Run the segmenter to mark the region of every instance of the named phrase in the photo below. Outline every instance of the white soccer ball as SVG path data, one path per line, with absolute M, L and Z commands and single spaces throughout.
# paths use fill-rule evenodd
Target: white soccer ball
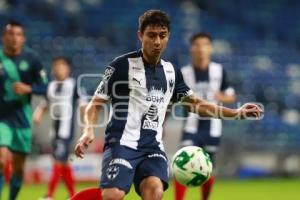
M 206 182 L 210 177 L 212 173 L 213 167 L 212 162 L 208 153 L 204 151 L 201 147 L 193 146 L 188 146 L 182 148 L 175 153 L 172 160 L 172 172 L 174 177 L 177 181 L 183 185 L 190 187 L 194 187 L 199 186 Z

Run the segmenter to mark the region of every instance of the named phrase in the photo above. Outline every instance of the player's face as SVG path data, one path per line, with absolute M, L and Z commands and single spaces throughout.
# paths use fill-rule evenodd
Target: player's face
M 18 26 L 7 25 L 4 32 L 2 39 L 4 46 L 11 51 L 20 51 L 22 48 L 25 42 L 25 38 L 24 31 L 22 27 Z
M 167 28 L 168 27 L 156 26 L 147 26 L 144 31 L 145 32 L 138 32 L 138 35 L 140 40 L 142 44 L 143 53 L 148 57 L 153 58 L 161 57 L 160 56 L 165 49 L 167 45 L 169 38 L 170 33 L 169 32 Z
M 212 44 L 210 40 L 209 39 L 204 37 L 202 38 L 200 37 L 193 41 L 192 46 L 191 44 L 190 52 L 193 59 L 195 61 L 206 59 L 210 59 L 213 52 Z
M 65 80 L 68 76 L 69 78 L 70 72 L 70 68 L 68 64 L 63 60 L 57 60 L 53 62 L 52 67 L 52 72 L 56 80 L 61 81 Z

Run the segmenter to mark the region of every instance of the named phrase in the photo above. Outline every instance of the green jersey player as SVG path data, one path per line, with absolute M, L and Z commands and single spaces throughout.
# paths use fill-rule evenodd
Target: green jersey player
M 23 26 L 19 23 L 15 22 L 10 22 L 5 27 L 2 34 L 3 47 L 0 51 L 0 192 L 3 185 L 3 168 L 7 160 L 8 151 L 12 152 L 12 161 L 13 169 L 10 184 L 10 190 L 9 199 L 11 200 L 15 199 L 22 184 L 22 180 L 26 156 L 31 150 L 31 141 L 32 135 L 31 131 L 32 123 L 32 114 L 30 102 L 32 94 L 42 94 L 46 92 L 47 82 L 47 76 L 36 54 L 30 49 L 23 46 L 26 40 Z

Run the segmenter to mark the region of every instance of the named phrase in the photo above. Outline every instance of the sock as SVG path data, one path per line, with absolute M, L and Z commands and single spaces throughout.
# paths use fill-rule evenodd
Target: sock
M 4 176 L 2 172 L 0 172 L 0 200 L 1 198 L 2 191 L 4 184 Z
M 215 179 L 212 175 L 209 180 L 203 184 L 202 189 L 202 200 L 208 200 L 210 194 L 215 181 Z
M 72 197 L 71 198 L 70 200 L 84 200 L 82 199 L 87 200 L 102 200 L 101 191 L 101 189 L 99 188 L 90 188 L 83 190 Z
M 54 191 L 55 191 L 57 186 L 60 179 L 62 169 L 61 171 L 61 165 L 57 164 L 54 164 L 53 167 L 52 171 L 52 175 L 50 181 L 48 185 L 48 188 L 47 197 L 53 197 Z
M 9 200 L 15 200 L 19 192 L 22 185 L 23 178 L 19 176 L 12 174 L 10 182 L 10 187 Z
M 72 169 L 69 165 L 66 165 L 62 166 L 62 175 L 63 181 L 64 181 L 69 193 L 69 195 L 70 197 L 74 195 L 75 193 L 75 183 L 73 174 Z
M 5 182 L 8 183 L 10 182 L 12 169 L 12 160 L 8 159 L 4 167 L 3 173 L 5 178 Z
M 175 196 L 175 200 L 183 200 L 185 195 L 186 190 L 187 188 L 183 185 L 178 182 L 174 179 L 174 186 Z

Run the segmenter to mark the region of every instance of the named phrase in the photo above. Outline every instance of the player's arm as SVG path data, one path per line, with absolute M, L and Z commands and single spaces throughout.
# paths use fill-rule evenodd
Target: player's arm
M 91 100 L 86 107 L 84 114 L 84 124 L 83 133 L 79 139 L 78 140 L 75 147 L 75 153 L 77 157 L 83 158 L 84 153 L 90 143 L 94 140 L 95 136 L 94 131 L 94 127 L 97 121 L 99 113 L 101 109 L 101 108 L 107 101 L 106 99 L 102 99 L 96 96 L 94 96 Z
M 37 94 L 42 95 L 46 94 L 47 88 L 48 79 L 47 74 L 45 69 L 43 69 L 42 65 L 37 55 L 33 54 L 32 61 L 33 69 L 32 74 L 33 72 L 33 85 L 22 82 L 15 82 L 13 86 L 13 88 L 16 94 L 22 95 L 31 94 Z
M 83 133 L 82 135 L 77 142 L 77 143 L 75 147 L 75 153 L 77 157 L 83 158 L 84 153 L 88 146 L 93 140 L 95 136 L 94 134 L 94 130 L 93 128 L 97 120 L 98 115 L 101 108 L 105 103 L 111 99 L 112 93 L 113 83 L 117 80 L 119 80 L 120 73 L 118 69 L 117 71 L 117 66 L 120 66 L 117 61 L 113 61 L 108 67 L 106 67 L 103 78 L 94 94 L 93 98 L 91 100 L 88 104 L 85 110 L 84 119 L 84 124 Z
M 35 124 L 39 124 L 41 121 L 44 115 L 44 114 L 48 112 L 48 105 L 47 100 L 42 100 L 44 101 L 41 101 L 39 105 L 36 108 L 33 113 L 33 121 Z
M 196 96 L 185 83 L 181 71 L 178 69 L 176 69 L 175 82 L 175 86 L 172 101 L 175 102 L 180 102 L 186 108 L 188 112 L 192 112 L 197 114 L 203 117 L 215 118 L 226 119 L 243 119 L 251 117 L 252 118 L 260 118 L 262 114 L 262 109 L 258 105 L 249 103 L 245 104 L 237 109 L 231 109 L 226 107 L 215 105 L 217 104 L 210 103 Z
M 182 98 L 182 102 L 185 108 L 190 112 L 196 113 L 202 117 L 216 118 L 225 119 L 241 119 L 254 118 L 259 119 L 264 111 L 257 105 L 252 103 L 247 103 L 237 109 L 233 109 L 221 106 L 219 106 L 216 104 L 210 103 L 194 95 L 189 95 L 187 96 Z

